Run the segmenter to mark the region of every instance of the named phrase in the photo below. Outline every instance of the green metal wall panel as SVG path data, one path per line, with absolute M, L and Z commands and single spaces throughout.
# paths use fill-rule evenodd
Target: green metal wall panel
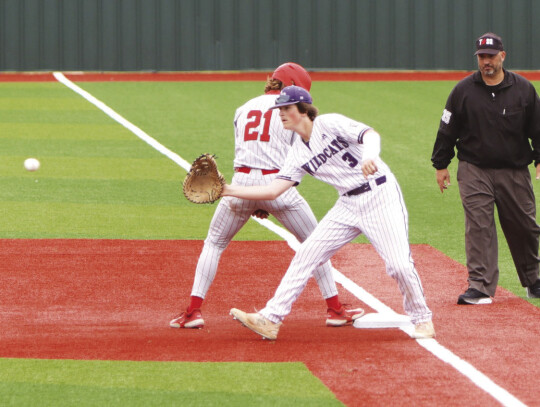
M 473 40 L 486 31 L 495 31 L 503 37 L 507 50 L 506 66 L 513 69 L 540 69 L 540 2 L 534 0 L 0 0 L 0 71 L 40 70 L 83 70 L 100 71 L 129 70 L 160 70 L 164 71 L 270 69 L 285 61 L 294 60 L 312 69 L 475 69 Z

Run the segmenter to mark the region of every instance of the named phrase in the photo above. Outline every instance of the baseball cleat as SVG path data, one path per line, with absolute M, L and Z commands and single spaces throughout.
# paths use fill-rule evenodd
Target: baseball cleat
M 473 288 L 469 288 L 466 292 L 458 297 L 457 304 L 462 305 L 474 305 L 491 304 L 492 300 L 490 296 L 483 293 Z
M 528 287 L 526 287 L 527 297 L 530 298 L 540 298 L 540 279 L 538 279 L 534 284 Z
M 232 315 L 233 319 L 237 320 L 245 326 L 263 337 L 263 339 L 276 340 L 278 335 L 279 329 L 282 323 L 274 323 L 257 313 L 247 313 L 233 307 L 230 311 L 230 315 Z
M 335 310 L 332 308 L 328 308 L 327 311 L 328 318 L 326 320 L 326 325 L 330 327 L 338 327 L 347 325 L 351 325 L 354 321 L 362 316 L 365 312 L 362 308 L 350 309 L 348 305 L 344 304 L 339 310 Z
M 413 333 L 412 336 L 413 339 L 424 339 L 433 338 L 436 336 L 434 328 L 432 321 L 424 321 L 426 322 L 422 322 L 415 324 L 415 328 Z
M 171 328 L 185 328 L 196 329 L 204 327 L 204 321 L 202 317 L 201 309 L 193 309 L 189 314 L 187 311 L 183 312 L 171 320 L 169 324 Z

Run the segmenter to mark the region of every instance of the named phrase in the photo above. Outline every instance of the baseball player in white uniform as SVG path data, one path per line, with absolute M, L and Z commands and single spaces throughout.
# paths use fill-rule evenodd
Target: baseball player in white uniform
M 335 187 L 340 196 L 336 203 L 298 250 L 272 299 L 257 313 L 248 314 L 233 307 L 231 314 L 242 323 L 267 339 L 276 340 L 282 320 L 290 313 L 292 305 L 304 288 L 310 276 L 318 265 L 328 261 L 339 249 L 362 233 L 369 239 L 386 264 L 386 271 L 396 281 L 403 296 L 404 309 L 415 325 L 414 338 L 430 338 L 435 336 L 431 312 L 426 303 L 421 282 L 414 265 L 408 240 L 408 216 L 399 185 L 389 168 L 380 158 L 380 135 L 371 127 L 338 114 L 328 114 L 318 117 L 309 92 L 297 86 L 290 86 L 282 90 L 273 108 L 279 108 L 281 119 L 285 128 L 293 131 L 300 136 L 295 141 L 280 172 L 272 182 L 265 186 L 249 187 L 226 184 L 223 195 L 256 200 L 276 199 L 302 180 L 303 176 L 308 174 Z
M 281 89 L 289 85 L 296 84 L 309 90 L 311 86 L 311 78 L 304 68 L 294 63 L 287 63 L 278 67 L 267 81 L 264 94 L 248 101 L 236 111 L 234 120 L 235 136 L 235 156 L 234 163 L 235 173 L 231 184 L 246 186 L 270 184 L 276 177 L 296 136 L 294 132 L 284 129 L 277 110 L 271 110 Z M 205 325 L 200 307 L 215 277 L 221 255 L 232 239 L 253 214 L 264 217 L 270 213 L 302 243 L 317 226 L 317 220 L 308 204 L 294 187 L 275 200 L 254 201 L 230 197 L 221 199 L 214 214 L 203 249 L 198 260 L 189 307 L 169 322 L 172 328 L 201 328 Z M 336 286 L 329 261 L 314 269 L 314 276 L 327 303 L 327 326 L 349 325 L 365 312 L 360 308 L 355 309 L 340 303 Z

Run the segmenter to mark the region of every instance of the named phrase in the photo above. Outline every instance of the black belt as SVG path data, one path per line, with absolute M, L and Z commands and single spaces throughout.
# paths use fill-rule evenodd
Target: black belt
M 343 194 L 343 196 L 350 196 L 359 195 L 363 193 L 371 190 L 370 183 L 366 183 L 362 185 L 361 186 L 347 192 L 347 193 Z M 386 176 L 381 176 L 375 180 L 376 185 L 380 185 L 386 182 Z

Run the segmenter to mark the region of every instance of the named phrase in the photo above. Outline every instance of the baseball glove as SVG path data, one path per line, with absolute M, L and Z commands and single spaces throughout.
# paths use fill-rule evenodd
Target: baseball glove
M 191 202 L 199 204 L 212 203 L 218 200 L 221 196 L 225 182 L 223 175 L 219 171 L 214 156 L 210 154 L 201 154 L 193 163 L 183 183 L 183 192 L 186 198 Z

